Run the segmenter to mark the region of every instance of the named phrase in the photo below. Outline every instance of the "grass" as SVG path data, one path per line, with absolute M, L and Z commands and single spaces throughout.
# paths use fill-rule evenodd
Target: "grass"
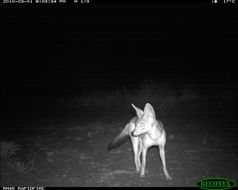
M 200 88 L 201 84 L 197 86 L 188 83 L 176 84 L 176 81 L 171 82 L 164 79 L 159 80 L 147 79 L 145 81 L 135 84 L 127 84 L 127 86 L 122 86 L 118 85 L 113 88 L 107 89 L 94 88 L 89 85 L 86 90 L 78 89 L 74 90 L 72 93 L 68 93 L 64 95 L 55 96 L 51 96 L 41 99 L 33 97 L 28 98 L 23 101 L 17 101 L 10 102 L 9 110 L 15 113 L 15 107 L 21 107 L 22 110 L 27 110 L 31 114 L 38 113 L 38 112 L 42 114 L 50 112 L 51 114 L 65 113 L 63 114 L 72 113 L 78 113 L 86 111 L 99 112 L 97 113 L 114 112 L 127 112 L 131 107 L 131 103 L 141 108 L 148 102 L 154 106 L 158 114 L 169 114 L 170 111 L 178 108 L 179 110 L 181 105 L 186 106 L 201 107 L 205 105 L 216 110 L 225 107 L 224 110 L 235 104 L 233 103 L 237 88 L 234 84 L 226 85 L 216 85 L 214 88 L 210 83 L 211 90 L 206 83 L 202 85 L 203 89 Z M 207 90 L 210 93 L 206 93 Z
M 18 155 L 17 154 L 20 150 L 24 151 L 19 145 L 12 141 L 7 141 L 3 140 L 2 142 L 1 140 L 1 162 L 3 162 L 7 165 L 19 172 L 25 174 L 35 169 L 34 167 L 35 159 L 37 155 L 37 152 L 33 153 L 33 152 L 27 155 L 26 154 L 27 161 L 22 161 L 18 159 Z M 0 163 L 2 164 L 4 163 Z
M 16 155 L 18 153 L 16 152 L 20 150 L 20 146 L 16 144 L 12 141 L 6 142 L 8 141 L 3 140 L 2 142 L 1 140 L 1 157 L 5 157 L 8 158 Z
M 151 103 L 155 110 L 157 115 L 162 117 L 168 115 L 179 114 L 183 114 L 192 110 L 213 113 L 213 111 L 222 113 L 231 112 L 235 109 L 237 93 L 237 88 L 234 84 L 226 85 L 226 89 L 225 87 L 217 85 L 210 90 L 205 82 L 202 89 L 198 85 L 189 84 L 189 80 L 186 84 L 176 84 L 174 82 L 163 80 L 146 80 L 136 85 L 129 84 L 125 86 L 116 85 L 114 89 L 94 89 L 89 86 L 87 91 L 79 91 L 83 89 L 75 89 L 75 91 L 61 96 L 47 96 L 39 100 L 39 96 L 36 97 L 32 96 L 21 101 L 14 101 L 9 103 L 8 110 L 9 114 L 24 122 L 23 118 L 27 116 L 33 118 L 41 120 L 60 117 L 76 117 L 83 115 L 90 119 L 90 114 L 96 117 L 100 117 L 109 113 L 113 115 L 120 114 L 132 114 L 131 103 L 142 109 L 146 103 Z M 11 120 L 14 122 L 15 118 Z M 209 85 L 210 88 L 213 85 Z
M 126 110 L 130 107 L 132 103 L 142 108 L 148 102 L 156 106 L 157 110 L 163 114 L 165 114 L 171 109 L 178 105 L 181 102 L 183 102 L 200 99 L 200 93 L 191 86 L 186 89 L 177 89 L 167 81 L 157 82 L 159 81 L 149 80 L 141 83 L 137 88 L 133 89 L 128 88 L 124 87 L 120 89 L 114 89 L 106 91 L 101 91 L 97 90 L 81 94 L 77 96 L 73 96 L 69 98 L 59 100 L 58 103 L 65 108 L 71 109 L 96 110 L 105 110 L 109 111 L 116 110 Z

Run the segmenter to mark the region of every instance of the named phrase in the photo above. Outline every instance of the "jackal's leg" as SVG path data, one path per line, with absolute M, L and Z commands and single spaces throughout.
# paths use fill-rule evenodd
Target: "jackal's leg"
M 146 157 L 147 149 L 143 147 L 142 148 L 142 163 L 140 177 L 145 177 L 145 171 L 146 161 Z
M 142 142 L 139 138 L 138 151 L 138 155 L 137 160 L 138 158 L 138 164 L 141 170 L 141 160 L 142 146 Z M 138 173 L 140 172 L 139 170 Z
M 140 170 L 140 165 L 141 165 L 140 163 L 138 151 L 139 145 L 139 139 L 136 137 L 132 138 L 131 137 L 133 151 L 134 155 L 134 162 L 136 167 L 136 171 L 139 172 Z
M 165 154 L 164 145 L 160 145 L 159 147 L 159 151 L 163 166 L 163 171 L 167 179 L 168 180 L 172 180 L 172 179 L 169 174 L 167 170 L 166 165 Z

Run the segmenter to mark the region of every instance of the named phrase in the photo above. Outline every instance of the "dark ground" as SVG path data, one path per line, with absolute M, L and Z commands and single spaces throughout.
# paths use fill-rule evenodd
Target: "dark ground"
M 180 106 L 169 113 L 161 116 L 157 113 L 157 118 L 163 121 L 167 134 L 166 157 L 168 170 L 173 179 L 172 181 L 166 181 L 165 177 L 162 171 L 162 166 L 160 158 L 158 154 L 157 148 L 153 147 L 148 151 L 147 158 L 146 175 L 145 179 L 141 179 L 135 171 L 135 167 L 133 161 L 132 149 L 129 141 L 111 152 L 107 152 L 107 143 L 117 135 L 125 125 L 135 114 L 132 108 L 127 111 L 121 112 L 75 112 L 53 111 L 42 113 L 30 112 L 20 119 L 12 119 L 6 124 L 2 134 L 5 140 L 12 141 L 22 146 L 22 150 L 18 154 L 18 158 L 26 154 L 36 155 L 34 162 L 34 170 L 26 174 L 20 173 L 8 165 L 6 160 L 1 159 L 1 186 L 115 186 L 174 186 L 178 187 L 191 186 L 196 186 L 196 182 L 201 179 L 213 177 L 219 177 L 233 179 L 236 185 L 238 181 L 237 130 L 234 110 L 229 112 L 225 111 L 212 111 L 208 105 L 206 110 L 203 106 L 199 108 L 192 104 L 188 105 Z M 158 108 L 154 105 L 156 113 Z

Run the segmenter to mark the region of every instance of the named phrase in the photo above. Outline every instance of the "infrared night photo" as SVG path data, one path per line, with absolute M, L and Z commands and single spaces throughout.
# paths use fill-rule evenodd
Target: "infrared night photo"
M 175 1 L 140 1 L 74 0 L 2 0 L 0 21 L 2 34 L 1 43 L 2 47 L 0 68 L 1 72 L 2 118 L 0 133 L 1 159 L 1 187 L 5 189 L 13 187 L 191 187 L 206 189 L 228 189 L 238 184 L 238 138 L 237 111 L 238 85 L 236 64 L 237 60 L 237 17 L 236 6 L 238 2 L 229 0 Z

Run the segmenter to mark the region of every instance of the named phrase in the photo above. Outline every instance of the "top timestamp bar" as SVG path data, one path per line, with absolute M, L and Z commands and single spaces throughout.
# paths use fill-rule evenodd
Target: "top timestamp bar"
M 217 4 L 224 3 L 224 1 L 226 1 L 226 3 L 236 3 L 237 0 L 2 0 L 3 3 L 6 4 L 82 4 L 107 3 L 111 4 L 116 3 L 179 3 L 200 3 Z

